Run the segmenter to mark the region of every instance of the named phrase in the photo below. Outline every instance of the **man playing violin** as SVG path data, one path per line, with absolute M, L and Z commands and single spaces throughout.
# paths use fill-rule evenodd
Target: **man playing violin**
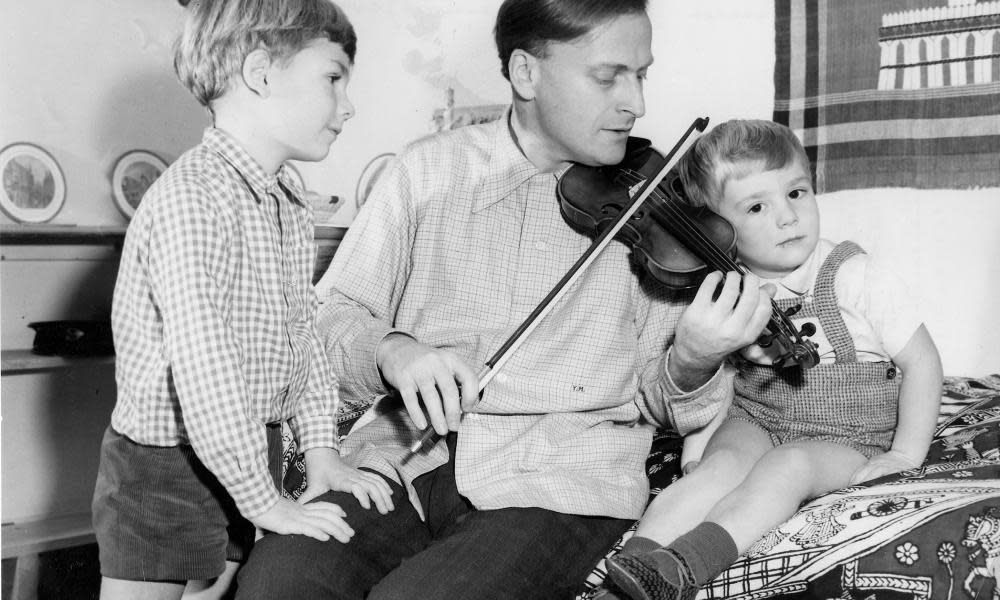
M 481 366 L 592 243 L 563 222 L 555 196 L 557 180 L 574 163 L 611 166 L 622 160 L 630 130 L 645 111 L 643 85 L 651 62 L 651 27 L 644 0 L 505 0 L 497 13 L 495 35 L 503 73 L 512 86 L 512 106 L 500 121 L 460 129 L 414 142 L 386 169 L 341 245 L 321 285 L 320 330 L 346 400 L 369 401 L 396 390 L 403 403 L 378 402 L 373 418 L 353 431 L 341 447 L 349 464 L 381 474 L 391 486 L 394 509 L 384 516 L 370 509 L 366 498 L 333 492 L 318 498 L 342 506 L 355 533 L 348 545 L 301 536 L 264 536 L 241 574 L 239 594 L 248 598 L 571 598 L 597 560 L 643 511 L 649 493 L 644 465 L 655 427 L 669 427 L 683 434 L 709 423 L 727 394 L 720 367 L 725 356 L 755 340 L 771 315 L 770 301 L 753 276 L 710 274 L 696 294 L 681 295 L 633 271 L 625 244 L 610 245 L 479 395 Z M 410 447 L 428 425 L 443 437 L 413 454 Z

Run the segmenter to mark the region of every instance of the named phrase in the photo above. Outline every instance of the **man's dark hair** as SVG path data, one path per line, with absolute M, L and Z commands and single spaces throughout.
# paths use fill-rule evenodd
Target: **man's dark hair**
M 508 62 L 514 49 L 521 49 L 537 57 L 545 57 L 548 43 L 571 41 L 588 33 L 595 27 L 625 14 L 644 13 L 647 7 L 647 0 L 505 0 L 498 11 L 494 32 L 503 75 L 509 80 Z

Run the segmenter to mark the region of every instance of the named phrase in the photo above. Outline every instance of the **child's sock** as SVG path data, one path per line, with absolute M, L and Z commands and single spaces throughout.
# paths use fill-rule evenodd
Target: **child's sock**
M 659 543 L 651 539 L 639 536 L 634 536 L 625 541 L 620 553 L 635 555 L 650 552 L 661 547 Z
M 700 587 L 713 579 L 738 558 L 737 548 L 730 535 L 716 523 L 702 523 L 667 546 L 650 551 L 635 553 L 623 551 L 616 556 L 607 560 L 608 575 L 611 581 L 632 600 L 689 600 L 695 597 Z M 641 547 L 648 546 L 642 537 L 635 545 Z
M 690 531 L 682 535 L 665 548 L 650 552 L 650 556 L 660 567 L 657 571 L 666 572 L 676 572 L 676 559 L 671 554 L 675 555 L 690 572 L 693 580 L 699 587 L 708 583 L 736 561 L 739 552 L 732 537 L 724 528 L 714 522 L 703 522 Z

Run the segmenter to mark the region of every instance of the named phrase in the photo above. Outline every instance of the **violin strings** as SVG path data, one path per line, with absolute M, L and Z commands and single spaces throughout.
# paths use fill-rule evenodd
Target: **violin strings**
M 650 205 L 651 210 L 654 214 L 659 213 L 661 219 L 670 217 L 675 227 L 688 237 L 687 241 L 696 249 L 700 249 L 704 255 L 716 261 L 715 267 L 722 266 L 729 270 L 744 273 L 742 268 L 698 227 L 693 222 L 681 209 L 672 205 L 670 201 L 659 194 L 654 190 L 651 195 L 661 201 L 662 205 Z M 786 336 L 791 340 L 799 340 L 799 334 L 785 314 L 772 299 L 772 315 L 771 322 L 776 326 L 778 334 Z M 644 179 L 640 176 L 631 171 L 621 170 L 621 175 L 629 186 L 639 183 Z

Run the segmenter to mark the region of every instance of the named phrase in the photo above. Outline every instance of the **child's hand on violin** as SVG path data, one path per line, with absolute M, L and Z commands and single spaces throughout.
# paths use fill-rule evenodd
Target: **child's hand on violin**
M 724 275 L 714 271 L 707 276 L 699 288 L 691 305 L 685 310 L 678 323 L 669 365 L 671 377 L 684 389 L 693 389 L 704 383 L 704 374 L 712 374 L 728 355 L 754 342 L 767 324 L 772 313 L 771 297 L 774 292 L 773 286 L 761 287 L 759 278 L 750 272 L 742 276 L 734 271 Z M 691 374 L 702 374 L 700 382 Z M 714 296 L 721 282 L 722 286 L 717 297 Z
M 852 485 L 890 474 L 920 466 L 918 462 L 895 450 L 889 450 L 888 452 L 874 456 L 852 474 L 851 485 Z
M 306 488 L 297 501 L 302 505 L 330 490 L 352 493 L 364 509 L 370 509 L 373 503 L 381 515 L 395 509 L 391 498 L 392 492 L 384 478 L 375 473 L 360 470 L 350 466 L 343 462 L 337 450 L 330 448 L 313 448 L 305 452 Z
M 406 335 L 395 333 L 389 335 L 379 344 L 376 354 L 376 361 L 385 380 L 398 391 L 410 417 L 418 429 L 426 429 L 428 416 L 435 431 L 441 435 L 458 430 L 463 408 L 470 409 L 478 399 L 479 378 L 475 371 L 454 353 L 425 345 Z

